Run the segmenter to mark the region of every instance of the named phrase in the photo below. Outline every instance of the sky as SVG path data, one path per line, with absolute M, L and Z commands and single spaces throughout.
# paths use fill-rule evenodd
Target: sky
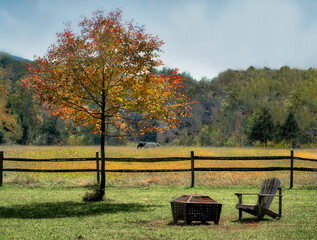
M 123 18 L 127 20 L 134 19 L 134 22 L 140 25 L 145 25 L 147 33 L 151 33 L 166 42 L 162 49 L 165 53 L 160 56 L 166 67 L 180 69 L 180 72 L 187 72 L 198 81 L 204 77 L 211 79 L 228 69 L 244 70 L 251 66 L 258 68 L 268 67 L 272 69 L 278 69 L 286 65 L 292 68 L 307 69 L 311 67 L 316 68 L 317 62 L 317 1 L 313 0 L 0 0 L 0 50 L 18 56 L 31 60 L 38 56 L 44 56 L 50 45 L 56 42 L 56 33 L 63 31 L 66 22 L 71 22 L 75 30 L 82 17 L 91 17 L 93 11 L 100 10 L 108 12 L 118 9 L 123 10 Z

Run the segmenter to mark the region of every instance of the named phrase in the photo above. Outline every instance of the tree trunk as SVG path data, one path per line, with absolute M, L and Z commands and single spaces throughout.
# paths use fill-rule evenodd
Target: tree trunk
M 99 199 L 102 200 L 105 194 L 105 185 L 106 181 L 105 170 L 105 132 L 102 132 L 101 135 L 101 179 L 99 191 Z
M 105 87 L 103 82 L 102 100 L 101 115 L 101 179 L 99 191 L 99 195 L 98 200 L 102 200 L 105 194 L 106 177 L 105 172 L 105 141 L 106 133 L 105 114 L 106 96 L 105 91 Z

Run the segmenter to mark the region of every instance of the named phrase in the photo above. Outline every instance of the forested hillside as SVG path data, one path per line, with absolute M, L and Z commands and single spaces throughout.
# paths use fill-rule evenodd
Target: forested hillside
M 203 145 L 227 146 L 248 145 L 257 143 L 268 144 L 289 144 L 293 143 L 304 144 L 316 142 L 317 124 L 316 114 L 317 104 L 317 69 L 302 70 L 283 67 L 278 70 L 274 70 L 266 68 L 262 69 L 255 69 L 251 67 L 245 71 L 239 71 L 227 70 L 211 81 L 207 80 L 198 81 L 195 85 L 189 86 L 186 90 L 197 102 L 193 109 L 194 115 L 192 121 L 191 132 L 195 134 L 199 131 L 198 137 L 199 143 Z
M 191 118 L 183 119 L 183 124 L 177 128 L 163 134 L 149 133 L 142 136 L 138 139 L 134 138 L 118 139 L 114 138 L 108 139 L 108 144 L 125 144 L 129 141 L 158 141 L 162 144 L 197 145 L 210 146 L 241 146 L 259 144 L 265 145 L 316 144 L 317 126 L 316 112 L 317 108 L 317 69 L 302 70 L 286 67 L 276 70 L 267 68 L 257 69 L 251 67 L 244 71 L 228 70 L 220 74 L 214 79 L 201 79 L 199 82 L 186 73 L 181 73 L 185 79 L 185 93 L 196 102 L 193 106 Z M 27 73 L 26 64 L 27 60 L 13 58 L 8 54 L 0 53 L 0 144 L 46 145 L 55 144 L 97 144 L 99 137 L 92 134 L 88 127 L 84 129 L 66 129 L 63 121 L 56 117 L 51 116 L 39 106 L 30 90 L 24 88 L 21 80 Z M 170 75 L 171 69 L 164 69 L 158 72 Z

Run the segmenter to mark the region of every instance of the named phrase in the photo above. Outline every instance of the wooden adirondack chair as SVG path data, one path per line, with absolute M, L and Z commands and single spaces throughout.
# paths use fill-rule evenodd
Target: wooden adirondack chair
M 241 220 L 242 216 L 242 211 L 243 211 L 258 217 L 259 220 L 263 218 L 265 214 L 273 218 L 281 218 L 282 212 L 282 190 L 283 189 L 279 188 L 280 184 L 280 180 L 277 178 L 272 178 L 270 179 L 266 179 L 262 184 L 261 188 L 260 193 L 236 193 L 234 194 L 238 196 L 239 202 L 236 206 L 236 207 L 239 211 L 239 220 Z M 244 204 L 242 202 L 242 196 L 244 195 L 256 195 L 258 196 L 258 200 L 256 205 Z M 275 196 L 279 197 L 279 212 L 278 214 L 271 211 L 269 208 Z M 277 190 L 279 190 L 279 194 L 277 195 L 276 194 Z

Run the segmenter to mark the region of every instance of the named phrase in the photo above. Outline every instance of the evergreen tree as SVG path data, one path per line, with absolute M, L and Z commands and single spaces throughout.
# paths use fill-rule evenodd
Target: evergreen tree
M 206 125 L 200 130 L 199 135 L 199 142 L 201 146 L 208 146 L 212 145 L 212 128 L 208 125 Z
M 288 142 L 292 142 L 293 147 L 294 149 L 295 141 L 298 137 L 300 133 L 300 130 L 296 121 L 293 113 L 289 113 L 287 120 L 285 122 L 281 128 L 281 134 L 284 140 L 285 140 Z
M 273 136 L 274 142 L 279 143 L 283 141 L 282 130 L 283 132 L 280 122 L 277 122 L 276 127 L 275 125 L 274 138 Z
M 251 142 L 260 141 L 260 142 L 265 144 L 265 147 L 267 147 L 267 143 L 268 141 L 273 139 L 274 133 L 274 127 L 273 123 L 272 118 L 268 110 L 264 108 L 262 108 L 260 112 L 255 113 L 251 118 L 249 124 L 249 126 L 248 137 Z

